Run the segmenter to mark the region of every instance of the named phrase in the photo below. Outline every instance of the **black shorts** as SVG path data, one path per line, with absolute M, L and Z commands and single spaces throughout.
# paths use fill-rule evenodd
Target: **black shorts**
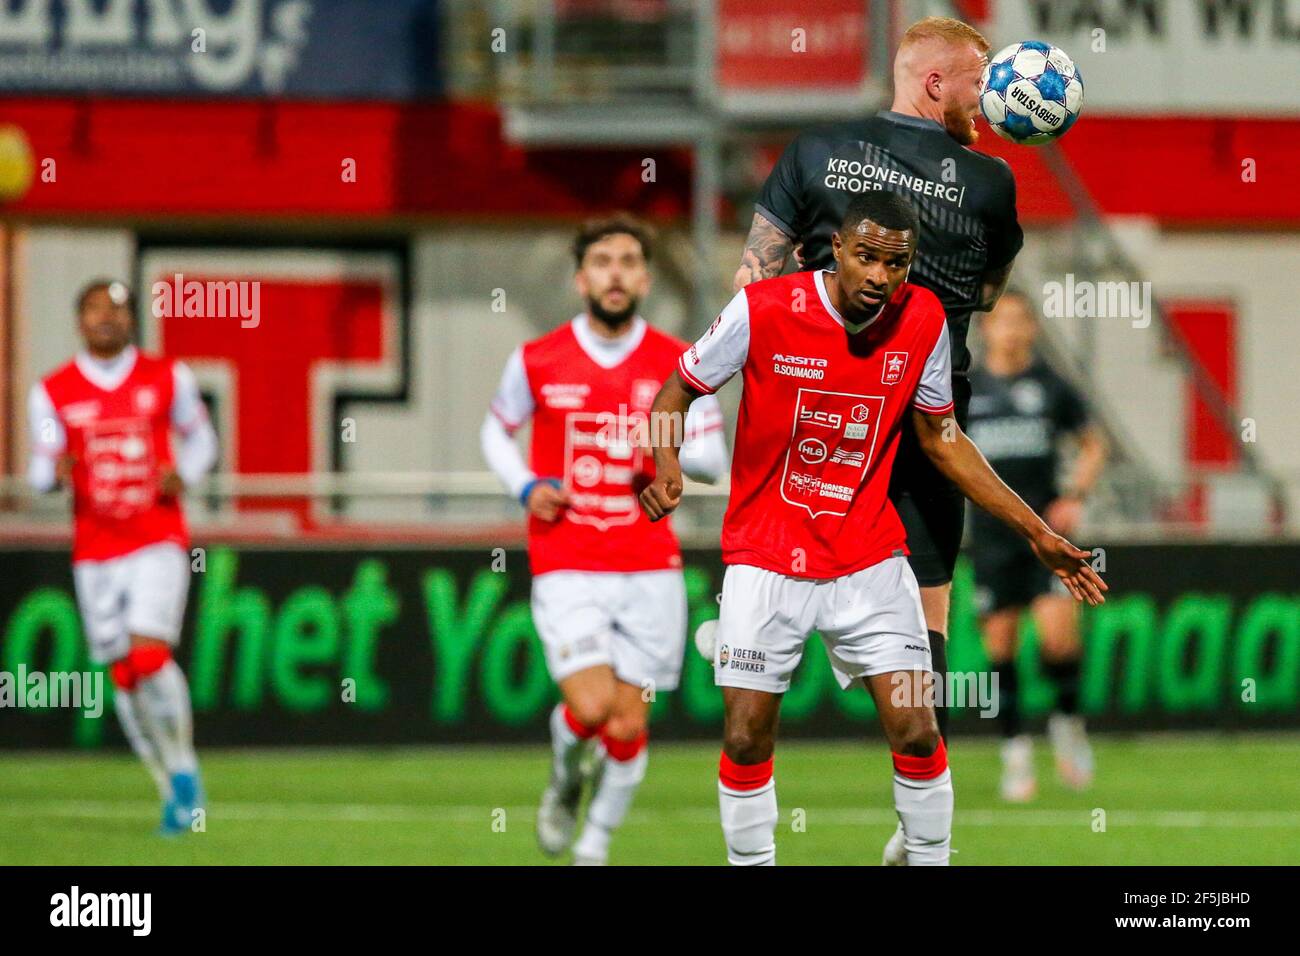
M 925 587 L 944 585 L 951 581 L 961 544 L 965 514 L 965 496 L 944 476 L 938 471 L 921 449 L 910 421 L 905 420 L 891 478 L 889 494 L 906 530 L 910 565 L 919 585 Z M 957 423 L 965 430 L 971 394 L 970 382 L 963 376 L 953 378 L 953 394 Z
M 986 614 L 1001 610 L 1028 606 L 1038 597 L 1049 594 L 1067 595 L 1065 588 L 1049 570 L 1039 562 L 1026 542 L 1017 537 L 1004 538 L 1000 533 L 981 534 L 976 531 L 970 551 L 975 579 L 975 602 L 978 613 Z

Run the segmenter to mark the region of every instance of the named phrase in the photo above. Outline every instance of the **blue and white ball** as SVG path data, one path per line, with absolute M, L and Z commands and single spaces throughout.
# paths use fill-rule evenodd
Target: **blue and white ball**
M 1057 47 L 1040 41 L 1026 41 L 1007 46 L 990 59 L 983 76 L 980 104 L 982 112 L 996 133 L 1007 140 L 1024 145 L 1037 145 L 1059 138 L 1076 122 L 1082 106 L 1084 90 L 1081 74 L 1069 56 Z

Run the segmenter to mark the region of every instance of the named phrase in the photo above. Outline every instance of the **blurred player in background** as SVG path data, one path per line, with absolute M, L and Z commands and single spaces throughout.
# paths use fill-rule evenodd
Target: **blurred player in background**
M 1024 237 L 1016 213 L 1014 176 L 1005 161 L 967 149 L 979 137 L 975 125 L 989 44 L 977 30 L 960 20 L 929 16 L 912 25 L 902 37 L 893 64 L 894 97 L 890 109 L 868 119 L 822 126 L 801 134 L 788 146 L 762 188 L 734 286 L 738 289 L 752 281 L 781 274 L 789 253 L 797 248 L 802 269 L 834 268 L 831 239 L 854 195 L 883 188 L 910 196 L 920 214 L 921 234 L 909 281 L 933 292 L 944 306 L 949 328 L 956 421 L 964 428 L 969 400 L 967 332 L 972 312 L 990 309 L 1004 289 Z M 922 452 L 912 430 L 905 428 L 889 492 L 907 531 L 910 564 L 920 586 L 935 673 L 945 688 L 947 623 L 950 586 L 963 531 L 965 499 Z M 896 862 L 903 862 L 902 829 L 895 832 L 886 852 Z M 936 702 L 940 731 L 946 734 L 946 706 L 942 697 Z
M 906 532 L 887 493 L 901 432 L 913 430 L 924 453 L 974 501 L 1014 528 L 1077 598 L 1100 602 L 1105 586 L 1083 559 L 1089 556 L 1055 533 L 999 479 L 953 419 L 948 331 L 942 307 L 932 292 L 906 283 L 920 227 L 910 201 L 895 192 L 870 191 L 854 199 L 832 241 L 837 271 L 818 270 L 750 284 L 736 295 L 702 338 L 685 352 L 654 404 L 653 412 L 677 421 L 693 402 L 742 372 L 744 385 L 737 429 L 731 496 L 722 531 L 724 580 L 714 659 L 716 682 L 724 688 L 725 728 L 719 771 L 720 812 L 729 861 L 735 865 L 773 865 L 778 814 L 772 765 L 779 708 L 811 631 L 820 631 L 838 682 L 846 690 L 860 681 L 873 696 L 893 756 L 895 801 L 908 865 L 948 864 L 954 794 L 944 744 L 926 687 L 932 686 L 929 642 L 916 579 L 907 562 Z M 656 476 L 640 497 L 648 516 L 657 519 L 676 509 L 682 490 L 677 451 L 669 442 L 655 446 Z
M 185 832 L 202 802 L 188 685 L 171 652 L 179 640 L 189 584 L 188 534 L 179 499 L 185 490 L 203 477 L 216 461 L 217 441 L 192 372 L 181 363 L 143 353 L 131 344 L 133 324 L 129 292 L 121 282 L 93 281 L 77 299 L 79 329 L 85 349 L 31 389 L 28 406 L 33 454 L 28 481 L 41 492 L 70 484 L 73 497 L 74 533 L 72 554 L 74 583 L 93 662 L 107 666 L 115 688 L 115 708 L 127 740 L 153 776 L 163 801 L 162 832 Z M 173 453 L 172 431 L 181 435 L 180 447 Z
M 644 223 L 624 214 L 585 223 L 575 241 L 576 287 L 587 309 L 554 331 L 520 347 L 510 357 L 481 432 L 482 450 L 491 468 L 527 510 L 534 621 L 563 700 L 552 713 L 553 767 L 536 822 L 539 844 L 547 855 L 559 855 L 573 845 L 575 864 L 605 864 L 612 832 L 622 821 L 645 774 L 648 714 L 654 693 L 677 687 L 685 643 L 686 601 L 678 542 L 667 524 L 651 524 L 640 511 L 636 496 L 653 476 L 654 463 L 645 429 L 652 400 L 686 344 L 649 326 L 636 310 L 650 289 L 651 232 Z M 713 482 L 728 469 L 721 408 L 711 398 L 687 419 L 683 467 L 695 479 Z M 531 459 L 526 465 L 512 434 L 532 418 Z M 589 782 L 593 791 L 581 837 L 573 844 L 579 802 Z
M 964 428 L 969 398 L 967 332 L 972 312 L 990 309 L 1005 287 L 1024 237 L 1016 213 L 1014 177 L 1005 161 L 967 149 L 978 138 L 975 123 L 989 44 L 975 28 L 952 18 L 928 17 L 912 25 L 902 37 L 893 65 L 894 98 L 890 109 L 866 120 L 837 123 L 804 132 L 789 145 L 768 178 L 759 197 L 735 286 L 780 274 L 796 244 L 802 269 L 834 268 L 831 240 L 855 194 L 883 189 L 907 194 L 918 210 L 922 234 L 908 281 L 934 292 L 945 309 L 950 335 L 956 420 Z M 924 456 L 912 431 L 905 428 L 890 492 L 907 532 L 910 564 L 920 586 L 936 675 L 945 673 L 949 592 L 963 528 L 965 498 Z M 941 731 L 946 733 L 946 709 L 941 699 L 937 707 Z M 901 858 L 901 836 L 891 841 L 893 855 Z
M 1005 481 L 1061 535 L 1071 535 L 1077 528 L 1085 500 L 1102 471 L 1108 449 L 1102 431 L 1089 422 L 1086 406 L 1076 391 L 1035 355 L 1038 320 L 1027 297 L 1018 292 L 1005 295 L 994 310 L 982 318 L 980 326 L 985 347 L 982 363 L 971 373 L 970 437 Z M 1077 608 L 1053 577 L 1040 567 L 1022 541 L 997 522 L 977 510 L 973 516 L 971 546 L 981 623 L 990 664 L 998 675 L 1000 719 L 1003 734 L 1001 791 L 1004 799 L 1019 803 L 1033 798 L 1036 790 L 1030 737 L 1021 731 L 1016 661 L 1018 625 L 1024 609 L 1031 610 L 1040 638 L 1043 670 L 1056 688 L 1056 710 L 1048 722 L 1060 778 L 1069 786 L 1082 790 L 1092 781 L 1093 759 L 1078 706 L 1081 649 Z M 1079 452 L 1063 491 L 1057 485 L 1063 435 L 1077 438 Z

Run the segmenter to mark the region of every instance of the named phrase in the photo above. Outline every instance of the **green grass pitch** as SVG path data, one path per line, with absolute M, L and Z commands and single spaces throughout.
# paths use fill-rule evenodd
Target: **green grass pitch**
M 0 754 L 0 864 L 536 864 L 545 862 L 534 845 L 532 813 L 549 764 L 544 747 L 367 750 L 224 751 L 201 753 L 210 804 L 205 831 L 167 840 L 151 833 L 158 811 L 144 770 L 127 754 Z M 957 802 L 954 864 L 1296 864 L 1300 856 L 1300 735 L 1098 737 L 1098 782 L 1088 794 L 1065 791 L 1055 780 L 1048 746 L 1037 745 L 1040 796 L 1027 807 L 1009 807 L 997 801 L 997 744 L 957 739 L 950 748 Z M 894 824 L 888 755 L 881 743 L 791 743 L 778 746 L 777 775 L 782 821 L 777 835 L 779 864 L 875 864 Z M 617 864 L 718 864 L 724 861 L 716 804 L 716 744 L 653 744 L 648 775 L 626 824 L 614 837 L 611 862 Z

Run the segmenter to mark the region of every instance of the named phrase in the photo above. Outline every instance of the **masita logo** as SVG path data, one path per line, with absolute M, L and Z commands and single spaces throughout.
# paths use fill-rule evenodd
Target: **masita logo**
M 824 379 L 829 362 L 824 358 L 774 353 L 772 357 L 773 361 L 773 371 L 777 374 L 791 377 L 818 380 Z
M 50 924 L 55 927 L 130 927 L 134 936 L 148 936 L 151 931 L 151 893 L 82 893 L 75 884 L 68 893 L 56 893 L 51 898 Z

